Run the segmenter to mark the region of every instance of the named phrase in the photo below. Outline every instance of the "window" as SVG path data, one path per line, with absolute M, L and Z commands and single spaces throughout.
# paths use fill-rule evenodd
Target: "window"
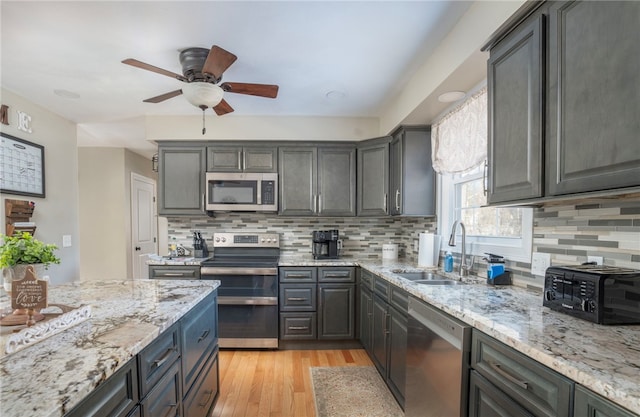
M 441 249 L 445 251 L 460 252 L 461 248 L 461 228 L 456 229 L 456 248 L 449 248 L 447 244 L 453 222 L 460 219 L 466 227 L 467 254 L 482 256 L 486 253 L 492 253 L 504 256 L 508 260 L 530 262 L 532 233 L 532 209 L 512 207 L 506 208 L 483 207 L 486 203 L 482 167 L 478 167 L 472 171 L 464 174 L 445 175 L 439 176 L 440 188 L 440 203 L 438 221 L 438 228 L 443 239 L 443 245 Z

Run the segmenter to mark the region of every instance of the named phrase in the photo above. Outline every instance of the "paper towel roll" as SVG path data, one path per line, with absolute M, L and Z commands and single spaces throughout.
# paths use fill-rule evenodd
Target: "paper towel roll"
M 419 238 L 418 266 L 424 266 L 428 267 L 437 266 L 439 257 L 440 246 L 441 240 L 441 236 L 430 233 L 420 233 Z
M 398 245 L 396 244 L 389 243 L 387 244 L 383 244 L 382 251 L 382 259 L 385 260 L 396 260 L 398 257 Z

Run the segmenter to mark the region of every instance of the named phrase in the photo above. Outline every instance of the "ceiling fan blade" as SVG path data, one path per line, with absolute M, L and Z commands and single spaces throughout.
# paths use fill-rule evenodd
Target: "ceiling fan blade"
M 171 92 L 170 92 L 154 97 L 144 100 L 143 101 L 143 102 L 154 103 L 158 103 L 177 96 L 182 94 L 182 90 L 176 90 Z
M 223 98 L 222 100 L 219 104 L 214 107 L 213 108 L 213 109 L 218 116 L 222 116 L 223 115 L 234 111 L 234 110 Z
M 229 68 L 236 60 L 237 56 L 215 45 L 213 45 L 202 68 L 202 72 L 211 75 L 216 79 L 220 78 L 225 70 Z
M 146 63 L 133 59 L 129 58 L 122 61 L 122 63 L 150 71 L 173 78 L 183 81 L 185 80 L 185 77 L 181 75 Z
M 271 98 L 276 98 L 278 93 L 279 85 L 274 85 L 247 83 L 226 82 L 221 84 L 221 87 L 227 92 L 257 96 Z

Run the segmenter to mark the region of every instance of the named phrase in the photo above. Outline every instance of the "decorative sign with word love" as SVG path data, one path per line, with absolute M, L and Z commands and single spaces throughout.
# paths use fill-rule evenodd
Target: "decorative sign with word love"
M 29 266 L 23 279 L 12 282 L 11 298 L 12 308 L 16 309 L 39 310 L 47 307 L 47 281 L 37 279 L 33 267 Z

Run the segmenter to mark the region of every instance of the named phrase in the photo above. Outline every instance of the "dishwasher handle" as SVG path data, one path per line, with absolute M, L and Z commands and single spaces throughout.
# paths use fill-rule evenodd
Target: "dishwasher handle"
M 471 326 L 460 321 L 433 307 L 431 307 L 424 302 L 409 296 L 408 311 L 409 317 L 414 319 L 434 333 L 445 340 L 459 350 L 464 351 L 469 351 Z

